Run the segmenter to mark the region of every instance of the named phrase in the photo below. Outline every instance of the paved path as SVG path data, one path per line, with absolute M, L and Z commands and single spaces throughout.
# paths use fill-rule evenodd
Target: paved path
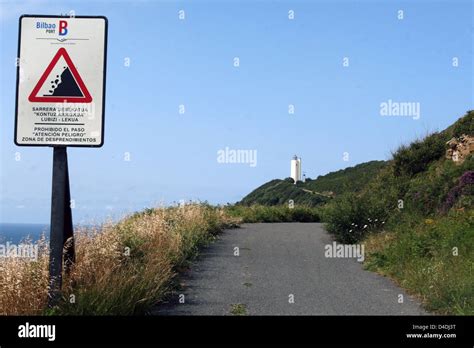
M 371 272 L 365 271 L 355 259 L 325 258 L 325 245 L 333 243 L 330 237 L 319 223 L 276 223 L 274 224 L 245 224 L 241 228 L 227 231 L 220 235 L 219 239 L 203 250 L 199 258 L 181 278 L 183 289 L 172 295 L 170 302 L 154 309 L 152 314 L 171 315 L 231 315 L 237 313 L 244 313 L 248 315 L 413 315 L 424 314 L 418 303 L 388 279 Z M 185 304 L 179 304 L 179 294 L 185 294 Z M 403 293 L 404 303 L 398 303 L 398 295 Z M 234 256 L 234 247 L 239 247 L 240 256 Z M 292 294 L 295 302 L 290 304 Z

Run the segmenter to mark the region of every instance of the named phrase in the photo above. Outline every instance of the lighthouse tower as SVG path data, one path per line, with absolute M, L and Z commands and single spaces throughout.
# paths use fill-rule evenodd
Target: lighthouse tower
M 301 165 L 301 158 L 299 158 L 295 155 L 291 161 L 290 168 L 291 178 L 293 178 L 294 182 L 301 181 L 301 176 L 302 172 Z

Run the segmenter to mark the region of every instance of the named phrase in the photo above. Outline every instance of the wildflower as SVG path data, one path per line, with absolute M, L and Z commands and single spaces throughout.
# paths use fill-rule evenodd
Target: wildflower
M 461 176 L 460 180 L 460 184 L 462 185 L 465 185 L 474 184 L 474 171 L 467 171 Z

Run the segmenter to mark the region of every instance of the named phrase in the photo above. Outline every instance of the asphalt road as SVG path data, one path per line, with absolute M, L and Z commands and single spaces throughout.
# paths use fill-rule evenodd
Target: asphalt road
M 180 279 L 183 288 L 172 294 L 170 301 L 155 308 L 152 312 L 159 315 L 233 315 L 237 314 L 256 315 L 413 315 L 426 314 L 417 302 L 388 279 L 371 272 L 363 270 L 362 265 L 353 258 L 325 258 L 325 245 L 333 242 L 320 223 L 277 223 L 275 224 L 246 224 L 241 228 L 227 231 L 220 235 L 219 239 L 203 250 L 199 258 Z M 239 248 L 240 256 L 234 256 L 235 247 Z M 180 303 L 180 294 L 184 294 L 184 303 Z M 403 303 L 399 303 L 399 294 L 403 295 Z

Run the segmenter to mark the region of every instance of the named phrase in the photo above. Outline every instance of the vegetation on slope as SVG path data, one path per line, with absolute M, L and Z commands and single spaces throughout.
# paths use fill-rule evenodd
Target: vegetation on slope
M 303 190 L 305 189 L 304 183 L 299 182 L 295 186 L 293 179 L 288 178 L 284 180 L 277 179 L 272 180 L 257 188 L 241 200 L 238 204 L 246 206 L 255 205 L 271 206 L 284 205 L 288 205 L 291 199 L 296 204 L 306 206 L 316 206 L 329 200 L 326 196 Z
M 458 133 L 460 128 L 464 131 L 473 129 L 465 125 L 474 123 L 474 112 L 470 112 L 444 132 L 431 134 L 424 139 L 417 140 L 407 146 L 403 146 L 393 154 L 393 159 L 358 193 L 347 192 L 338 196 L 323 208 L 323 217 L 327 223 L 328 230 L 334 234 L 338 240 L 345 242 L 356 242 L 365 236 L 368 232 L 384 230 L 389 222 L 397 223 L 401 215 L 408 214 L 416 214 L 422 217 L 430 217 L 446 213 L 452 209 L 467 209 L 473 206 L 473 196 L 471 179 L 474 168 L 474 159 L 472 154 L 461 164 L 457 164 L 450 160 L 445 158 L 446 140 Z M 437 148 L 442 144 L 442 152 Z
M 471 111 L 446 130 L 416 141 L 407 146 L 402 146 L 393 154 L 393 158 L 368 185 L 358 193 L 347 192 L 338 196 L 322 208 L 322 218 L 326 222 L 328 231 L 332 233 L 338 241 L 346 243 L 367 242 L 367 267 L 391 276 L 403 286 L 422 297 L 426 302 L 427 308 L 443 313 L 474 314 L 473 292 L 474 246 L 474 155 L 470 154 L 462 164 L 456 164 L 451 160 L 445 158 L 447 140 L 463 134 L 473 136 L 474 112 Z
M 312 191 L 323 192 L 332 192 L 336 194 L 341 194 L 347 192 L 358 192 L 379 173 L 381 169 L 387 165 L 386 161 L 371 161 L 350 167 L 321 176 L 319 176 L 314 180 L 310 179 L 306 179 L 305 186 L 308 189 Z
M 400 285 L 419 297 L 424 304 L 427 310 L 443 314 L 474 315 L 474 209 L 464 211 L 453 210 L 449 214 L 423 219 L 417 215 L 403 214 L 398 224 L 394 224 L 385 231 L 370 235 L 364 241 L 368 252 L 365 265 L 367 269 L 379 272 L 396 280 Z
M 284 205 L 288 205 L 291 199 L 296 205 L 314 207 L 326 203 L 334 196 L 346 192 L 357 192 L 367 184 L 380 170 L 386 166 L 386 161 L 372 161 L 320 176 L 314 180 L 309 178 L 304 182 L 297 182 L 295 186 L 293 178 L 286 178 L 285 180 L 275 179 L 268 182 L 254 190 L 241 200 L 238 204 L 247 206 L 256 205 L 271 206 Z

